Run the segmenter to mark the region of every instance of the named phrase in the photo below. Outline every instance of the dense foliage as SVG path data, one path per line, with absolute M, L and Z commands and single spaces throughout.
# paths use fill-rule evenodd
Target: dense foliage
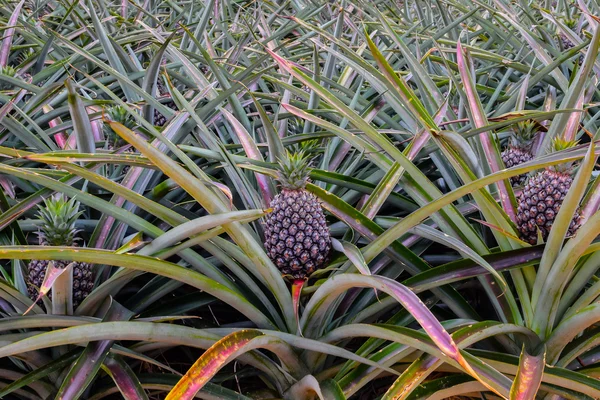
M 596 1 L 418 0 L 297 0 L 271 1 L 215 0 L 75 1 L 3 0 L 0 9 L 0 313 L 0 398 L 15 399 L 375 399 L 440 399 L 448 397 L 498 399 L 600 399 L 600 280 L 598 152 L 600 9 Z

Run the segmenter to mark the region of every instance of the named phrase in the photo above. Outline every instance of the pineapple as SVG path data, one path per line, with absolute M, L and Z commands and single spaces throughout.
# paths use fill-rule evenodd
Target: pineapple
M 159 94 L 160 98 L 169 99 L 163 104 L 165 105 L 173 110 L 178 111 L 178 107 L 177 106 L 164 86 L 160 79 L 157 82 L 157 90 Z M 156 109 L 154 111 L 154 125 L 161 127 L 165 125 L 167 121 L 167 117 L 166 117 Z
M 533 245 L 537 243 L 539 230 L 543 240 L 547 239 L 551 228 L 567 193 L 573 182 L 571 174 L 571 167 L 567 165 L 546 168 L 528 179 L 518 200 L 517 221 L 521 239 Z M 570 223 L 567 235 L 571 236 L 575 234 L 581 223 L 581 216 L 577 211 Z M 563 149 L 574 146 L 575 142 L 555 140 L 553 144 L 555 150 Z
M 569 50 L 576 46 L 563 32 L 559 32 L 558 37 L 561 48 L 565 51 Z M 575 31 L 577 27 L 577 19 L 568 19 L 568 18 L 564 20 L 565 27 L 566 25 L 570 30 Z M 577 63 L 580 65 L 582 64 L 584 57 L 582 53 L 578 59 Z
M 304 189 L 308 179 L 309 168 L 307 159 L 302 151 L 295 154 L 288 153 L 286 157 L 279 162 L 280 167 L 278 180 L 283 190 L 272 200 L 270 207 L 274 210 L 266 217 L 265 232 L 265 247 L 268 255 L 275 264 L 285 276 L 290 276 L 295 279 L 304 279 L 316 270 L 323 267 L 328 261 L 332 247 L 329 230 L 320 204 L 316 196 Z
M 78 231 L 75 227 L 75 222 L 82 213 L 79 209 L 79 203 L 73 199 L 66 201 L 62 196 L 54 199 L 46 199 L 44 206 L 40 206 L 38 215 L 42 222 L 41 232 L 38 233 L 40 244 L 46 246 L 72 246 L 76 245 Z M 91 265 L 83 262 L 75 262 L 73 268 L 73 307 L 79 305 L 92 290 L 94 284 Z M 34 300 L 37 298 L 39 289 L 43 282 L 49 262 L 48 260 L 33 260 L 29 263 L 27 280 L 29 296 Z M 71 262 L 65 261 L 54 261 L 56 267 L 64 268 Z
M 527 120 L 518 123 L 511 141 L 512 143 L 501 154 L 502 159 L 506 167 L 509 168 L 533 160 L 533 155 L 531 152 L 531 143 L 537 132 L 539 124 L 535 121 L 531 120 Z M 520 186 L 524 184 L 526 180 L 526 175 L 519 175 L 510 178 L 512 186 Z

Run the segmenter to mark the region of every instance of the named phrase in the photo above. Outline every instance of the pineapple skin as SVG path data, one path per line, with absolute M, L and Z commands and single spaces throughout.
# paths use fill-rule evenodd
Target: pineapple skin
M 161 113 L 157 110 L 154 110 L 154 125 L 160 127 L 164 126 L 167 122 L 167 118 Z M 177 111 L 178 109 L 176 105 L 173 101 L 169 101 L 165 103 L 165 105 L 173 110 Z
M 568 173 L 549 170 L 544 170 L 529 178 L 524 187 L 521 195 L 518 200 L 517 219 L 521 239 L 533 245 L 537 244 L 537 231 L 540 230 L 543 239 L 547 240 L 549 232 L 552 226 L 567 193 L 574 179 Z M 576 212 L 569 226 L 567 236 L 573 236 L 579 228 L 581 221 L 580 212 Z
M 284 189 L 272 200 L 270 207 L 274 210 L 266 217 L 265 232 L 265 246 L 268 255 L 282 273 L 297 279 L 303 279 L 327 263 L 332 249 L 330 234 L 322 208 L 317 198 L 311 193 L 303 189 Z
M 76 262 L 73 267 L 73 286 L 72 290 L 73 300 L 73 306 L 76 307 L 90 294 L 93 289 L 94 284 L 92 268 L 90 264 L 82 262 Z M 35 300 L 39 294 L 38 290 L 41 286 L 43 282 L 49 262 L 48 260 L 32 260 L 28 265 L 28 294 L 31 299 Z M 64 268 L 70 263 L 63 261 L 55 261 L 56 268 Z M 51 297 L 51 291 L 48 296 Z
M 530 151 L 526 148 L 518 146 L 510 146 L 505 150 L 501 154 L 502 159 L 506 168 L 510 168 L 532 160 L 533 156 Z M 527 174 L 521 174 L 523 175 L 514 176 L 510 178 L 512 186 L 520 186 L 524 184 L 527 178 Z

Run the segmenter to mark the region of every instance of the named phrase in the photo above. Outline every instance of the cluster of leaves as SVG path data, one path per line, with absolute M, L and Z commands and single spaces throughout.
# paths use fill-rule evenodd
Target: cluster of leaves
M 214 399 L 439 399 L 454 396 L 517 399 L 600 399 L 599 358 L 600 284 L 598 280 L 600 217 L 595 143 L 598 130 L 599 24 L 600 8 L 594 0 L 527 2 L 448 0 L 398 2 L 393 0 L 189 1 L 20 1 L 2 1 L 0 56 L 0 273 L 0 398 L 29 399 L 123 398 Z M 323 202 L 336 252 L 328 268 L 316 271 L 302 288 L 291 288 L 264 251 L 262 218 L 277 191 L 275 164 L 282 154 L 302 148 L 315 157 L 307 188 Z M 577 173 L 547 241 L 531 247 L 517 238 L 515 195 L 509 178 L 565 163 L 578 165 Z M 37 304 L 28 297 L 26 277 L 29 259 L 94 263 L 95 290 L 74 310 Z M 77 247 L 39 245 L 36 206 L 57 192 L 81 203 L 83 213 L 76 226 L 82 239 Z M 533 120 L 545 128 L 533 161 L 506 170 L 499 154 L 512 127 Z M 549 142 L 566 137 L 579 139 L 579 145 L 548 154 Z M 569 222 L 576 211 L 583 216 L 578 234 L 566 239 Z M 162 128 L 155 124 L 159 115 L 168 121 Z

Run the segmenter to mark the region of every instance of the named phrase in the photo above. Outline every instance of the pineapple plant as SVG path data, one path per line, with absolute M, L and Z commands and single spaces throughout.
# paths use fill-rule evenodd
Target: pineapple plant
M 266 218 L 265 231 L 265 247 L 270 258 L 284 275 L 300 280 L 305 279 L 316 270 L 323 267 L 327 263 L 332 248 L 330 234 L 321 206 L 316 196 L 306 190 L 305 186 L 308 181 L 309 167 L 309 162 L 304 152 L 300 151 L 293 154 L 289 153 L 279 161 L 278 181 L 281 185 L 281 192 L 271 201 L 270 206 L 273 210 Z
M 539 128 L 539 124 L 535 121 L 529 120 L 518 122 L 511 138 L 511 142 L 509 145 L 501 154 L 504 165 L 508 168 L 510 168 L 526 162 L 531 161 L 534 157 L 531 151 L 532 142 Z M 510 179 L 513 186 L 522 186 L 525 182 L 527 177 L 524 173 L 523 175 L 515 176 Z
M 79 210 L 79 203 L 73 198 L 68 201 L 61 197 L 45 199 L 44 206 L 39 206 L 38 215 L 42 223 L 38 236 L 41 246 L 75 246 L 78 239 L 77 235 L 78 231 L 75 227 L 75 222 L 83 212 Z M 94 283 L 91 264 L 76 261 L 73 266 L 73 283 L 72 294 L 74 307 L 80 304 L 92 291 Z M 49 263 L 49 260 L 32 260 L 28 265 L 27 283 L 29 296 L 33 300 L 37 299 L 38 291 L 44 280 Z M 54 261 L 56 268 L 64 268 L 70 263 L 66 261 Z
M 546 240 L 556 217 L 565 198 L 573 182 L 572 172 L 573 166 L 568 164 L 547 168 L 529 177 L 518 200 L 517 219 L 521 239 L 531 244 L 536 244 L 538 240 L 538 230 L 541 234 L 542 239 Z M 580 225 L 581 219 L 580 212 L 576 212 L 570 223 L 567 235 L 571 236 L 575 234 Z M 553 150 L 557 151 L 574 146 L 577 142 L 555 139 L 553 143 Z

